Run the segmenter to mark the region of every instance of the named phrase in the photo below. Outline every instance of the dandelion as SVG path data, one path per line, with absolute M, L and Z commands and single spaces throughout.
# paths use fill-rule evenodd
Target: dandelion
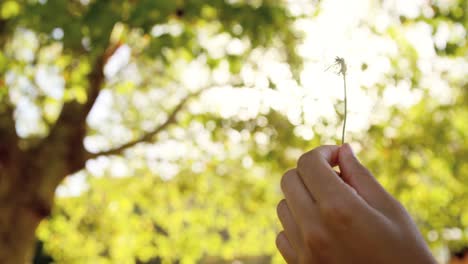
M 346 78 L 347 70 L 347 66 L 345 61 L 344 58 L 338 57 L 336 57 L 335 60 L 334 64 L 327 68 L 327 71 L 330 67 L 335 66 L 333 67 L 338 67 L 339 70 L 338 70 L 337 74 L 342 76 L 343 78 L 344 98 L 344 117 L 342 131 L 341 144 L 344 144 L 345 133 L 347 117 L 347 90 L 346 86 L 347 86 Z

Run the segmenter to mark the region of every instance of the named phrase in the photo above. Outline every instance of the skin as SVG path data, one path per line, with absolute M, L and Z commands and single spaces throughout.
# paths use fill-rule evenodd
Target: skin
M 436 263 L 414 222 L 404 207 L 383 188 L 374 177 L 359 161 L 348 144 L 340 146 L 322 146 L 302 155 L 298 161 L 297 168 L 287 171 L 282 178 L 281 185 L 285 198 L 278 204 L 277 213 L 284 230 L 278 234 L 276 242 L 278 249 L 288 264 L 304 263 L 392 263 Z M 340 173 L 334 170 L 335 165 L 339 167 Z

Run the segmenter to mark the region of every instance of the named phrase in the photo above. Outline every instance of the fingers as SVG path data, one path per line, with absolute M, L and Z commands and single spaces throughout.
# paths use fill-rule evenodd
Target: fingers
M 333 169 L 332 167 L 338 164 L 338 157 L 340 146 L 321 146 L 302 155 L 299 160 L 297 166 L 297 170 L 299 175 L 307 188 L 319 205 L 321 202 L 325 202 L 331 199 L 335 199 L 338 197 L 348 199 L 352 195 L 352 191 Z
M 317 219 L 310 219 L 308 225 L 304 226 L 304 230 L 302 232 L 299 226 L 296 222 L 285 200 L 282 200 L 277 207 L 277 213 L 284 230 L 278 236 L 276 242 L 277 246 L 287 263 L 317 263 L 312 261 L 316 258 L 311 254 L 315 253 L 309 249 L 310 245 L 308 243 L 311 241 L 315 241 L 316 234 L 320 235 L 322 234 L 320 225 Z M 310 235 L 313 235 L 314 239 L 310 239 Z
M 317 214 L 317 209 L 313 198 L 305 186 L 295 169 L 292 169 L 285 173 L 281 181 L 281 187 L 285 196 L 288 205 L 294 218 L 300 226 L 308 225 L 312 219 L 316 218 Z
M 386 198 L 388 197 L 387 193 L 384 189 L 369 171 L 362 165 L 354 154 L 349 144 L 345 144 L 339 149 L 338 162 L 343 180 L 348 184 L 355 189 L 358 194 L 372 207 L 379 210 L 385 209 L 388 203 Z
M 276 245 L 281 254 L 285 260 L 288 264 L 293 264 L 297 263 L 297 256 L 295 251 L 291 245 L 287 237 L 284 232 L 280 232 L 277 237 L 276 241 Z
M 280 221 L 283 227 L 285 234 L 287 237 L 291 246 L 295 249 L 298 250 L 303 248 L 301 234 L 299 228 L 296 223 L 287 205 L 286 200 L 281 200 L 277 207 L 277 214 Z
M 297 263 L 314 263 L 315 256 L 311 255 L 316 253 L 309 249 L 308 241 L 315 241 L 316 235 L 322 235 L 324 229 L 320 217 L 320 213 L 313 198 L 305 186 L 295 169 L 286 172 L 281 181 L 281 186 L 286 199 L 281 201 L 278 206 L 278 216 L 284 228 L 284 232 L 296 254 Z M 315 238 L 310 240 L 310 235 Z

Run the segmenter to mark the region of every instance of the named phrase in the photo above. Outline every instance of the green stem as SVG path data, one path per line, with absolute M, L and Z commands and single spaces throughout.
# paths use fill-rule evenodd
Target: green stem
M 342 132 L 342 138 L 341 142 L 342 146 L 344 144 L 345 132 L 347 117 L 347 97 L 346 80 L 346 73 L 344 73 L 342 72 L 344 86 L 344 118 Z

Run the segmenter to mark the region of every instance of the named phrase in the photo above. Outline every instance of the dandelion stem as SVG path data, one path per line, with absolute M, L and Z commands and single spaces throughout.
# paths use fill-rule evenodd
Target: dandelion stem
M 335 64 L 333 65 L 340 67 L 339 71 L 336 73 L 339 75 L 341 74 L 343 78 L 344 98 L 344 116 L 342 132 L 341 143 L 343 145 L 345 141 L 345 133 L 347 117 L 347 82 L 346 78 L 347 72 L 347 65 L 344 59 L 345 58 L 337 57 L 335 59 Z
M 342 132 L 342 137 L 341 142 L 342 146 L 344 144 L 345 134 L 346 125 L 347 117 L 347 90 L 346 75 L 346 71 L 342 71 L 341 73 L 343 77 L 344 96 L 344 118 Z

